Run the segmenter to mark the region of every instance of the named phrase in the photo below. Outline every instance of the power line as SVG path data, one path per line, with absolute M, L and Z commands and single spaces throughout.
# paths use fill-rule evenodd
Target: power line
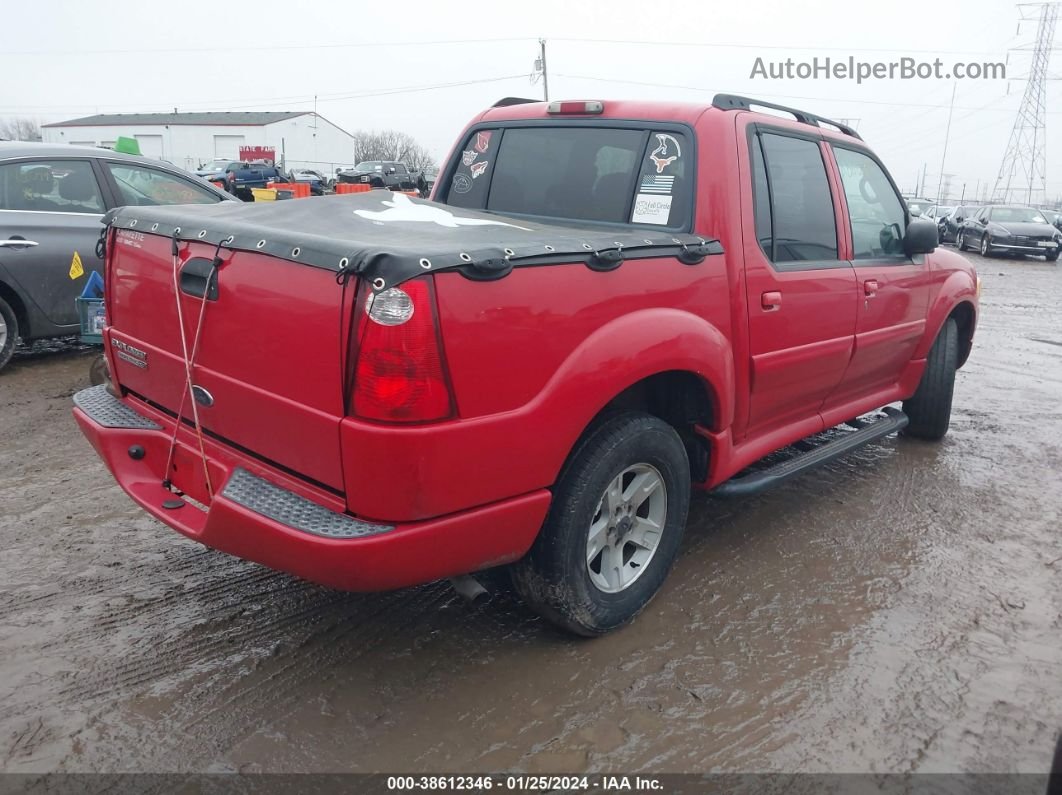
M 914 107 L 938 109 L 942 108 L 940 104 L 924 103 L 894 102 L 875 100 L 849 99 L 830 97 L 824 97 L 793 95 L 770 93 L 764 93 L 759 96 L 775 98 L 807 100 L 828 103 L 834 102 L 903 107 Z M 642 86 L 646 87 L 675 89 L 715 94 L 720 92 L 716 89 L 702 87 L 598 77 L 590 76 L 555 73 L 555 76 L 571 79 Z M 994 110 L 1010 112 L 1003 108 L 975 108 L 956 106 L 960 110 Z
M 526 79 L 526 74 L 512 75 L 416 86 L 401 87 L 350 93 L 317 95 L 316 102 L 332 102 L 435 90 L 466 86 L 500 82 L 516 79 Z M 247 105 L 234 105 L 230 103 L 158 103 L 164 107 L 188 107 L 197 108 L 204 112 L 208 112 L 213 108 L 223 108 L 227 110 L 243 110 L 257 108 L 264 104 L 282 102 L 291 105 L 315 103 L 315 97 L 304 95 L 298 98 L 292 97 L 266 97 Z M 72 109 L 77 107 L 86 108 L 113 108 L 126 107 L 128 103 L 120 105 L 63 106 L 8 106 L 3 110 L 19 112 L 29 109 L 74 112 Z
M 508 38 L 432 40 L 426 41 L 382 41 L 317 44 L 285 44 L 225 46 L 225 53 L 240 52 L 342 49 L 378 48 L 383 47 L 407 47 L 486 44 L 535 41 L 534 37 L 510 37 Z M 0 52 L 0 56 L 67 56 L 127 54 L 177 54 L 218 53 L 218 47 L 192 47 L 150 48 L 146 47 L 123 49 L 68 49 L 6 50 Z
M 845 47 L 790 44 L 780 45 L 748 44 L 738 44 L 730 42 L 707 42 L 642 40 L 562 37 L 550 37 L 551 41 L 582 43 L 637 45 L 672 47 L 706 47 L 724 49 L 785 50 L 794 51 L 852 52 L 857 49 L 861 52 L 944 54 L 1001 54 L 1000 50 L 950 50 L 905 48 L 899 47 L 889 48 Z

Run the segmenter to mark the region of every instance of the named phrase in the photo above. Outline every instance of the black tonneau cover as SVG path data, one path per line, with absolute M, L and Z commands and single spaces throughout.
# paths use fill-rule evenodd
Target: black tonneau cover
M 655 230 L 549 225 L 501 215 L 467 210 L 378 189 L 367 193 L 261 203 L 222 202 L 208 205 L 132 206 L 113 209 L 103 220 L 112 227 L 187 241 L 201 241 L 235 250 L 252 251 L 341 273 L 354 273 L 368 280 L 376 291 L 390 288 L 418 275 L 445 269 L 459 269 L 473 280 L 504 277 L 514 266 L 581 260 L 593 268 L 612 269 L 626 258 L 678 257 L 691 265 L 723 249 L 718 242 L 689 234 L 660 233 Z

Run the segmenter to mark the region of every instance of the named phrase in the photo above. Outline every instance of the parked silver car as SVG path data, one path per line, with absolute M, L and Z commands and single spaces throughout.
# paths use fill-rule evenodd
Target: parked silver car
M 0 370 L 10 361 L 17 339 L 28 340 L 76 334 L 79 326 L 75 302 L 92 270 L 103 271 L 95 252 L 103 214 L 113 207 L 126 205 L 195 204 L 234 200 L 231 196 L 195 176 L 157 160 L 121 154 L 105 149 L 56 144 L 0 142 Z

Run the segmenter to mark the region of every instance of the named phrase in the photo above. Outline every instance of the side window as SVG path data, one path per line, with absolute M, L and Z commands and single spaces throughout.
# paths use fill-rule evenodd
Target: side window
M 446 202 L 457 207 L 483 209 L 487 203 L 487 195 L 501 135 L 501 130 L 479 130 L 472 135 L 460 152 L 460 160 L 447 191 Z M 496 185 L 494 202 L 499 210 L 512 209 L 518 204 L 519 188 L 510 178 L 502 177 Z M 548 168 L 549 151 L 544 147 L 534 155 L 543 158 L 542 166 Z
M 104 212 L 104 205 L 98 183 L 89 161 L 57 160 L 12 163 L 0 166 L 0 209 L 98 214 Z
M 678 132 L 651 131 L 640 166 L 630 222 L 637 224 L 648 224 L 675 227 L 685 224 L 690 217 L 690 196 L 692 188 L 692 152 L 687 145 L 686 136 Z
M 105 166 L 113 177 L 123 201 L 128 205 L 140 206 L 182 204 L 216 204 L 221 199 L 207 189 L 177 176 L 136 164 L 126 163 L 106 162 Z
M 863 153 L 843 148 L 833 147 L 840 173 L 849 212 L 855 259 L 866 259 L 903 254 L 903 236 L 906 218 L 902 202 L 895 192 L 886 174 L 876 161 Z
M 762 154 L 769 187 L 771 222 L 771 250 L 767 252 L 773 262 L 780 263 L 799 261 L 826 261 L 838 259 L 838 249 L 834 211 L 824 162 L 818 145 L 815 141 L 764 132 L 761 137 Z M 762 233 L 758 218 L 757 237 Z

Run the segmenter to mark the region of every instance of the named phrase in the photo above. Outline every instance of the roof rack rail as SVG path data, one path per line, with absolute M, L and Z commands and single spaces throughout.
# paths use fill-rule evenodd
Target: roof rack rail
M 500 99 L 491 106 L 494 107 L 506 107 L 516 105 L 540 102 L 542 100 L 517 97 L 505 97 Z
M 862 140 L 861 136 L 852 128 L 845 124 L 798 109 L 766 101 L 728 94 L 716 94 L 711 102 L 714 107 L 724 110 L 753 110 L 753 106 L 759 106 L 789 113 L 799 122 L 816 126 L 824 124 L 834 127 L 844 134 Z

